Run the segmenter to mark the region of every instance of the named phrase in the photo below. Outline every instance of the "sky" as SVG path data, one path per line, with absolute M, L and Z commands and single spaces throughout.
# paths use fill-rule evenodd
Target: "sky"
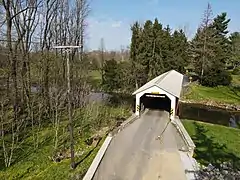
M 156 17 L 164 26 L 169 25 L 171 29 L 175 30 L 176 29 L 184 28 L 187 36 L 189 38 L 193 37 L 201 21 L 208 2 L 211 4 L 214 17 L 215 16 L 223 12 L 227 12 L 228 16 L 231 20 L 229 24 L 229 32 L 240 31 L 240 0 L 228 0 L 230 1 L 222 0 L 91 0 L 91 11 L 87 20 L 88 27 L 86 33 L 87 34 L 86 45 L 89 50 L 97 50 L 100 46 L 101 38 L 104 38 L 104 45 L 106 50 L 120 50 L 122 46 L 126 47 L 130 44 L 131 36 L 130 25 L 137 21 L 143 23 L 147 20 L 154 20 Z

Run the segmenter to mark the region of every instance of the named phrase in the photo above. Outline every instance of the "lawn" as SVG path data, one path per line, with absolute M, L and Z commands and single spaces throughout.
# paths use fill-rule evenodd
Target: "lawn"
M 9 168 L 5 168 L 3 162 L 4 163 L 2 143 L 0 145 L 0 179 L 52 179 L 82 179 L 104 140 L 108 131 L 103 131 L 103 129 L 111 129 L 117 124 L 118 120 L 123 120 L 130 116 L 130 112 L 129 107 L 123 106 L 114 107 L 94 104 L 89 106 L 85 109 L 76 111 L 74 118 L 75 129 L 74 127 L 75 149 L 77 166 L 75 170 L 70 170 L 70 160 L 67 158 L 59 162 L 52 161 L 52 156 L 58 152 L 62 152 L 65 154 L 69 154 L 69 143 L 68 122 L 67 118 L 61 120 L 59 131 L 59 138 L 58 149 L 54 151 L 54 143 L 55 131 L 53 128 L 51 123 L 41 128 L 39 132 L 39 140 L 38 147 L 34 149 L 34 143 L 33 132 L 29 130 L 29 135 L 24 140 L 20 147 L 14 152 L 14 161 Z M 104 132 L 98 142 L 89 144 L 89 139 L 95 134 L 99 134 L 100 132 Z
M 97 90 L 101 90 L 101 85 L 102 81 L 101 72 L 97 70 L 91 70 L 93 71 L 89 71 L 89 82 L 92 86 L 93 89 Z
M 227 161 L 232 161 L 240 169 L 240 130 L 219 125 L 215 125 L 207 123 L 198 122 L 190 120 L 183 120 L 183 123 L 190 136 L 191 136 L 196 146 L 194 157 L 201 163 L 206 165 L 210 163 L 217 165 L 222 162 Z
M 101 72 L 98 70 L 93 70 L 89 72 L 89 76 L 93 79 L 97 80 L 101 80 L 102 76 L 101 78 Z
M 233 85 L 237 85 L 240 86 L 240 75 L 232 75 L 232 83 Z
M 188 92 L 184 95 L 184 99 L 200 103 L 207 102 L 212 101 L 210 102 L 215 102 L 216 104 L 220 103 L 221 104 L 226 104 L 239 105 L 240 103 L 240 92 L 239 88 L 235 87 L 231 87 L 221 86 L 213 88 L 211 87 L 206 87 L 199 85 L 193 84 L 191 85 L 190 86 Z

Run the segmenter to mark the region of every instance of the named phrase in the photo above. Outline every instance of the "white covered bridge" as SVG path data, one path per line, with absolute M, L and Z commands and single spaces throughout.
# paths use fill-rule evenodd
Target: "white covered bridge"
M 83 180 L 112 180 L 116 179 L 123 180 L 153 180 L 157 179 L 176 180 L 191 180 L 195 179 L 196 163 L 192 157 L 195 146 L 182 124 L 177 115 L 178 104 L 180 96 L 184 76 L 176 71 L 175 70 L 171 70 L 155 78 L 141 87 L 132 94 L 136 96 L 136 112 L 118 128 L 116 130 L 109 134 L 87 172 Z
M 170 115 L 170 118 L 172 121 L 177 113 L 178 107 L 178 101 L 180 97 L 182 86 L 183 79 L 183 75 L 178 72 L 174 70 L 171 70 L 153 79 L 141 87 L 132 94 L 136 96 L 136 112 L 135 110 L 136 115 L 139 115 L 141 110 L 144 108 L 156 109 L 160 109 L 168 111 Z

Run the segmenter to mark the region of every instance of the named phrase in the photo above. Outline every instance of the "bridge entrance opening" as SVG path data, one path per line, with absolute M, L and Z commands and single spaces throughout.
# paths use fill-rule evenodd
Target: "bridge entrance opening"
M 146 93 L 140 98 L 141 110 L 142 110 L 146 108 L 150 109 L 163 110 L 168 111 L 170 114 L 171 108 L 171 100 L 164 94 L 156 94 Z

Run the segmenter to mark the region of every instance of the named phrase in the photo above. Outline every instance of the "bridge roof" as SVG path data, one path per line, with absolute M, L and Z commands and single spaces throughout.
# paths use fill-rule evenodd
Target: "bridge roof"
M 170 71 L 164 73 L 148 82 L 133 93 L 132 95 L 135 95 L 151 87 L 156 86 L 166 91 L 174 96 L 179 98 L 180 97 L 181 89 L 182 89 L 183 75 L 180 73 L 174 70 L 170 70 Z

